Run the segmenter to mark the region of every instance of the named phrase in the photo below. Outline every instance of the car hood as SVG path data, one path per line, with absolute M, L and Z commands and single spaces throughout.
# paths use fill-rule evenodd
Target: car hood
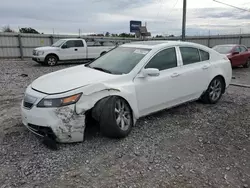
M 46 51 L 60 49 L 58 47 L 46 46 L 45 47 L 41 47 L 35 48 L 35 50 L 40 51 Z
M 101 71 L 86 67 L 83 65 L 79 65 L 81 66 L 76 66 L 71 68 L 67 68 L 62 70 L 47 74 L 36 79 L 31 85 L 33 89 L 43 93 L 50 94 L 58 94 L 73 90 L 78 88 L 81 87 L 92 84 L 102 82 L 113 79 L 120 75 L 114 75 L 106 73 Z

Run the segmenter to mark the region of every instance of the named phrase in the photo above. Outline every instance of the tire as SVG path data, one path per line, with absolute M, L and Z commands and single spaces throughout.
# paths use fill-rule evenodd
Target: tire
M 105 102 L 102 106 L 102 111 L 100 115 L 99 121 L 101 133 L 106 136 L 108 137 L 115 138 L 123 138 L 127 136 L 131 131 L 133 124 L 133 120 L 132 111 L 128 103 L 123 99 L 117 96 L 110 96 Z
M 249 68 L 250 66 L 250 57 L 245 64 L 242 66 L 245 68 Z
M 204 103 L 209 104 L 214 104 L 218 102 L 222 95 L 225 88 L 225 84 L 222 78 L 220 77 L 215 77 L 210 83 L 207 90 L 206 91 L 201 97 L 201 101 Z
M 48 55 L 45 59 L 45 61 L 46 65 L 51 66 L 55 66 L 57 64 L 58 60 L 58 58 L 54 55 Z

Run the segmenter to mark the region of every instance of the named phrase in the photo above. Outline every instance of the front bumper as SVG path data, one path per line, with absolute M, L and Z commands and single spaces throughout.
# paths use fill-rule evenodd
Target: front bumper
M 32 59 L 34 61 L 40 63 L 40 62 L 44 62 L 45 58 L 46 57 L 37 56 L 33 56 Z
M 74 111 L 74 105 L 58 108 L 38 108 L 34 106 L 32 109 L 25 109 L 22 104 L 21 110 L 22 122 L 30 131 L 39 136 L 43 137 L 47 136 L 54 139 L 58 142 L 64 143 L 81 142 L 84 140 L 85 120 L 85 114 L 76 115 Z
M 76 113 L 75 108 L 75 104 L 70 105 L 58 108 L 39 108 L 36 106 L 40 100 L 48 95 L 35 91 L 29 86 L 26 91 L 26 96 L 30 96 L 31 99 L 35 99 L 35 103 L 34 101 L 32 105 L 28 102 L 24 103 L 22 100 L 21 108 L 21 112 L 22 122 L 30 131 L 39 136 L 43 137 L 47 136 L 54 139 L 58 142 L 64 143 L 79 142 L 84 141 L 85 119 L 85 112 L 80 113 Z

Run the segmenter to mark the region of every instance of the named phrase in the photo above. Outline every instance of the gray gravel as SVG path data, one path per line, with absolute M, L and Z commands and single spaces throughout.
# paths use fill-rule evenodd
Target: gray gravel
M 86 142 L 74 144 L 61 144 L 59 151 L 51 151 L 42 144 L 40 140 L 22 126 L 20 115 L 20 103 L 25 89 L 32 80 L 46 73 L 75 65 L 61 65 L 54 67 L 43 67 L 30 61 L 0 60 L 0 81 L 1 85 L 0 98 L 0 188 L 15 187 L 58 187 L 62 188 L 67 187 L 173 187 L 250 187 L 250 89 L 231 86 L 218 104 L 214 105 L 204 105 L 198 102 L 189 103 L 172 109 L 163 111 L 139 120 L 128 137 L 120 140 L 105 138 L 96 131 L 88 133 Z M 239 83 L 250 84 L 250 69 L 234 69 L 235 82 Z

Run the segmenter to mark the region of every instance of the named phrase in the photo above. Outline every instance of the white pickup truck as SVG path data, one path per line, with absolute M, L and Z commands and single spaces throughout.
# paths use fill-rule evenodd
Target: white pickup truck
M 43 47 L 39 47 L 34 49 L 33 52 L 32 60 L 42 64 L 52 66 L 56 65 L 59 61 L 63 61 L 86 60 L 90 60 L 95 59 L 109 51 L 114 48 L 116 47 L 114 46 L 88 46 L 85 40 L 83 39 L 79 39 L 75 38 L 77 39 L 63 39 L 59 40 L 56 42 L 51 46 Z

